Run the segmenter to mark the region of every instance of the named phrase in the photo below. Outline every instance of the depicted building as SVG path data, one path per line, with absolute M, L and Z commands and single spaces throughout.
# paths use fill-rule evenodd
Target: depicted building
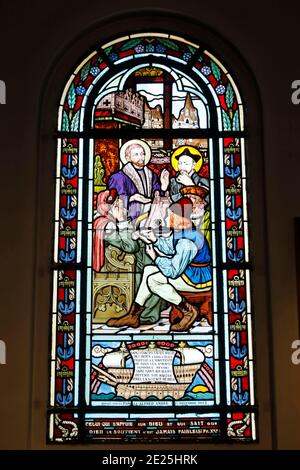
M 144 97 L 140 94 L 129 89 L 128 89 L 123 92 L 113 92 L 106 95 L 100 100 L 96 108 L 95 117 L 96 122 L 99 121 L 112 120 L 134 125 L 137 126 L 141 126 L 144 118 L 143 113 Z
M 178 118 L 173 117 L 173 127 L 174 129 L 183 128 L 199 128 L 199 121 L 198 112 L 196 108 L 194 106 L 191 98 L 190 93 L 187 93 L 184 105 L 179 114 Z

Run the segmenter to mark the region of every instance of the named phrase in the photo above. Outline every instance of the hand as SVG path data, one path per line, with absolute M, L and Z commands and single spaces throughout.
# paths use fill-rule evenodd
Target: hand
M 146 245 L 146 253 L 153 261 L 155 260 L 157 256 L 152 244 L 148 245 Z
M 161 188 L 162 191 L 166 191 L 169 185 L 169 181 L 170 175 L 168 170 L 166 169 L 164 169 L 161 174 L 160 176 Z
M 192 179 L 189 175 L 185 174 L 180 174 L 176 179 L 176 181 L 184 185 L 185 186 L 194 186 L 194 183 Z
M 152 230 L 145 230 L 143 229 L 138 232 L 138 238 L 140 238 L 144 243 L 149 244 L 150 244 L 156 241 L 157 238 Z
M 145 229 L 147 230 L 143 230 L 142 233 L 145 237 L 146 238 L 152 242 L 156 242 L 157 238 L 153 230 L 151 229 Z
M 121 200 L 120 199 L 118 203 L 113 205 L 110 212 L 111 212 L 112 216 L 119 222 L 125 221 L 127 217 L 127 212 L 123 205 L 123 201 Z
M 125 208 L 115 207 L 111 212 L 113 216 L 118 222 L 122 222 L 126 220 L 127 218 L 127 212 Z
M 136 193 L 129 198 L 129 202 L 138 202 L 143 204 L 147 204 L 147 203 L 151 202 L 151 198 L 147 198 L 144 196 L 138 193 Z

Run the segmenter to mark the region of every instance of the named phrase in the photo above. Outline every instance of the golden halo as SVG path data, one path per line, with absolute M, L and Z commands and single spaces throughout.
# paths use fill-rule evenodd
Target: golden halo
M 149 145 L 144 141 L 139 139 L 132 139 L 123 144 L 120 149 L 120 159 L 124 165 L 128 162 L 126 158 L 125 153 L 128 147 L 133 144 L 142 146 L 145 152 L 145 166 L 150 161 L 151 157 L 151 149 Z
M 196 155 L 200 157 L 195 167 L 195 172 L 197 172 L 201 169 L 203 162 L 203 158 L 201 152 L 196 148 L 192 146 L 183 145 L 183 146 L 178 147 L 173 153 L 171 157 L 171 165 L 177 173 L 178 169 L 178 160 L 176 159 L 177 155 L 181 153 L 184 150 L 189 150 L 191 154 Z

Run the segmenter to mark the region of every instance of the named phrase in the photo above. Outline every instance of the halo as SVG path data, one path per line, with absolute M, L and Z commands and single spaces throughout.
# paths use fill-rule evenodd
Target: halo
M 124 165 L 128 162 L 125 155 L 126 150 L 130 145 L 134 144 L 142 146 L 145 152 L 145 166 L 150 161 L 151 157 L 151 149 L 149 145 L 145 141 L 138 139 L 132 139 L 123 144 L 120 149 L 120 159 Z
M 178 169 L 178 161 L 175 157 L 184 150 L 189 149 L 190 153 L 194 155 L 198 155 L 200 157 L 195 167 L 195 172 L 197 172 L 201 169 L 203 162 L 203 158 L 201 153 L 196 147 L 184 145 L 179 147 L 173 152 L 173 153 L 171 157 L 171 165 L 177 173 Z

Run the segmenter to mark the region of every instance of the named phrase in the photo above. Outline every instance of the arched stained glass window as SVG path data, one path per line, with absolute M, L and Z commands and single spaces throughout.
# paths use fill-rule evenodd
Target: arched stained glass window
M 77 67 L 65 86 L 59 107 L 58 122 L 53 287 L 50 402 L 49 407 L 49 440 L 53 442 L 76 441 L 233 441 L 252 441 L 256 439 L 256 410 L 254 392 L 245 153 L 244 109 L 239 92 L 231 75 L 217 58 L 204 48 L 186 39 L 168 34 L 152 32 L 123 37 L 98 47 Z

